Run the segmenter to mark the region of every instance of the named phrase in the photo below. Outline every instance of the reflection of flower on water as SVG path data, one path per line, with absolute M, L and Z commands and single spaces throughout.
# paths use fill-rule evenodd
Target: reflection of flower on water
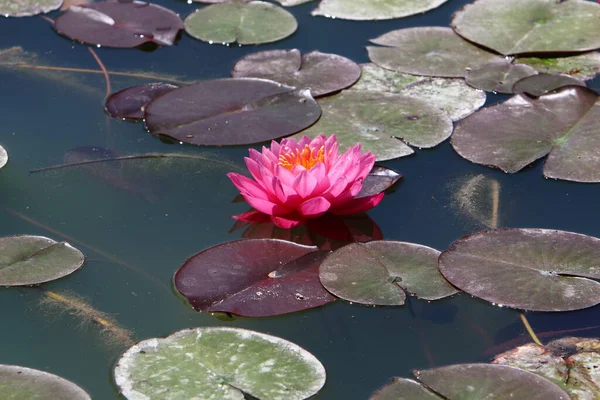
M 338 155 L 338 143 L 335 134 L 328 138 L 322 135 L 312 140 L 306 135 L 298 141 L 292 138 L 284 139 L 279 143 L 273 141 L 270 148 L 263 147 L 262 153 L 250 148 L 250 157 L 245 158 L 246 164 L 254 180 L 236 173 L 229 173 L 228 176 L 239 190 L 246 201 L 256 210 L 233 217 L 240 220 L 253 221 L 263 217 L 256 214 L 268 215 L 273 224 L 281 228 L 291 228 L 329 213 L 340 215 L 345 215 L 361 213 L 376 206 L 384 196 L 383 192 L 364 197 L 356 198 L 374 164 L 375 156 L 369 152 L 360 155 L 360 144 L 355 145 L 343 154 Z

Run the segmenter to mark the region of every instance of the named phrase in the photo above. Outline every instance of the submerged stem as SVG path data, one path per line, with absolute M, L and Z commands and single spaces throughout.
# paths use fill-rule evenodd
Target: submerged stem
M 528 321 L 523 313 L 521 313 L 520 316 L 522 322 L 533 341 L 537 344 L 541 346 L 543 346 L 542 342 L 539 339 L 536 335 Z

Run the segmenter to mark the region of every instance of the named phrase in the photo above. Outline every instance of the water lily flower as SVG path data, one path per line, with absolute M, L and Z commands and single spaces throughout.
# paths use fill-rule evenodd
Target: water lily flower
M 374 207 L 382 200 L 384 193 L 357 198 L 365 179 L 373 167 L 376 157 L 370 152 L 360 154 L 360 143 L 339 156 L 337 139 L 334 134 L 328 138 L 322 135 L 312 139 L 305 135 L 298 141 L 292 138 L 284 139 L 279 143 L 273 141 L 270 148 L 262 147 L 262 153 L 250 148 L 250 157 L 246 157 L 245 161 L 253 179 L 232 172 L 228 176 L 248 203 L 258 212 L 268 216 L 275 225 L 282 228 L 290 228 L 302 224 L 308 219 L 318 218 L 328 212 L 339 215 L 361 213 Z M 237 219 L 257 220 L 257 215 L 253 212 L 233 217 Z

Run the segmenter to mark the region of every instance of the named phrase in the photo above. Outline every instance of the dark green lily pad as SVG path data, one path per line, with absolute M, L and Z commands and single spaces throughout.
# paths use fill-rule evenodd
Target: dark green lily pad
M 476 47 L 455 34 L 452 29 L 444 27 L 414 27 L 392 31 L 370 41 L 383 47 L 367 46 L 370 60 L 381 67 L 392 70 L 417 75 L 444 77 L 464 77 L 469 68 L 500 59 L 500 57 Z
M 329 17 L 352 20 L 382 20 L 399 18 L 422 13 L 438 7 L 449 0 L 323 0 L 319 5 L 311 14 Z
M 458 34 L 471 41 L 506 55 L 529 53 L 583 52 L 600 48 L 600 5 L 595 2 L 580 0 L 554 1 L 542 0 L 476 0 L 453 15 L 452 26 Z
M 302 56 L 298 49 L 290 50 L 273 50 L 254 53 L 246 56 L 235 64 L 232 73 L 232 77 L 249 77 L 269 79 L 286 85 L 298 88 L 310 88 L 313 97 L 318 97 L 347 88 L 356 82 L 362 73 L 359 65 L 348 59 L 339 55 L 322 53 L 317 51 L 310 52 Z
M 293 15 L 282 8 L 263 1 L 252 1 L 247 3 L 243 2 L 230 2 L 212 5 L 198 10 L 187 17 L 184 22 L 186 32 L 191 36 L 197 39 L 212 43 L 228 44 L 236 42 L 242 45 L 267 43 L 280 40 L 294 33 L 297 28 L 297 22 Z
M 514 93 L 526 93 L 537 97 L 566 86 L 576 86 L 587 87 L 585 83 L 568 75 L 552 74 L 537 74 L 521 79 L 514 84 L 512 89 Z
M 238 328 L 212 327 L 201 327 L 177 332 L 165 338 L 156 338 L 145 340 L 132 347 L 121 356 L 114 370 L 114 376 L 123 396 L 128 399 L 159 398 L 163 400 L 204 399 L 240 400 L 245 398 L 244 392 L 260 400 L 278 399 L 295 400 L 307 399 L 317 393 L 325 383 L 325 368 L 312 354 L 293 343 L 273 336 Z
M 363 304 L 376 305 L 403 305 L 406 298 L 405 290 L 419 298 L 430 300 L 435 300 L 450 296 L 458 292 L 455 288 L 446 282 L 437 269 L 437 258 L 441 252 L 428 247 L 411 243 L 388 241 L 375 241 L 364 244 L 358 243 L 351 244 L 337 250 L 325 259 L 321 265 L 319 273 L 322 285 L 333 294 L 346 300 Z
M 577 79 L 586 80 L 593 79 L 600 71 L 600 52 L 595 51 L 574 56 L 555 58 L 545 58 L 523 57 L 517 58 L 515 62 L 522 64 L 526 64 L 531 66 L 541 73 L 556 74 L 565 74 Z
M 523 94 L 515 96 L 503 103 L 480 110 L 458 123 L 452 136 L 451 143 L 455 150 L 463 157 L 475 163 L 497 167 L 508 173 L 517 172 L 534 161 L 549 154 L 544 167 L 545 177 L 582 182 L 600 182 L 600 154 L 596 151 L 600 146 L 600 102 L 595 92 L 586 88 L 570 86 L 535 99 Z
M 3 400 L 92 400 L 87 392 L 72 382 L 53 374 L 38 370 L 14 365 L 0 365 L 0 390 Z
M 539 311 L 565 311 L 585 308 L 600 303 L 600 283 L 587 278 L 600 278 L 600 239 L 570 232 L 541 229 L 498 229 L 476 233 L 459 239 L 447 250 L 441 254 L 438 261 L 440 271 L 449 282 L 468 293 L 493 303 L 514 308 Z
M 506 93 L 512 93 L 512 88 L 514 83 L 525 77 L 536 75 L 537 71 L 532 67 L 522 64 L 514 64 L 505 60 L 502 60 L 480 65 L 469 70 L 465 77 L 466 82 L 473 87 L 489 92 Z
M 0 168 L 4 167 L 7 164 L 8 160 L 8 154 L 6 150 L 0 145 Z
M 0 16 L 15 17 L 33 16 L 34 15 L 45 13 L 55 10 L 61 7 L 63 0 L 0 0 Z
M 0 237 L 0 286 L 13 286 L 34 285 L 58 279 L 71 274 L 82 266 L 85 259 L 83 254 L 66 242 L 58 242 L 45 237 L 29 235 Z
M 178 88 L 178 86 L 165 83 L 147 83 L 149 84 L 138 85 L 125 88 L 109 95 L 105 102 L 105 111 L 114 118 L 140 120 L 144 118 L 144 109 L 146 105 L 159 96 Z
M 354 198 L 358 198 L 375 195 L 391 188 L 402 178 L 403 175 L 394 170 L 380 165 L 375 165 L 364 180 L 361 190 Z
M 439 400 L 443 399 L 419 383 L 413 380 L 395 377 L 389 383 L 375 392 L 368 400 Z
M 304 135 L 315 137 L 324 132 L 328 134 L 336 134 L 342 151 L 360 142 L 364 151 L 369 151 L 376 155 L 378 161 L 388 160 L 409 155 L 415 152 L 405 143 L 422 148 L 429 148 L 438 145 L 451 135 L 453 127 L 452 122 L 446 113 L 424 101 L 415 98 L 386 93 L 348 90 L 336 95 L 323 98 L 318 101 L 323 114 L 317 123 L 294 137 L 299 138 Z

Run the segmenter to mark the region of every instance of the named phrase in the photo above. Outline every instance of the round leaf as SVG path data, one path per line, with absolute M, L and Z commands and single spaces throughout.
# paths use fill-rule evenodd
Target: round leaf
M 126 88 L 112 94 L 106 99 L 105 108 L 108 114 L 115 118 L 139 120 L 144 119 L 144 109 L 151 101 L 160 96 L 173 90 L 178 88 L 177 86 L 164 83 L 150 83 L 148 84 L 138 85 Z
M 415 98 L 386 93 L 348 90 L 336 95 L 319 99 L 323 114 L 317 123 L 309 129 L 301 132 L 294 137 L 300 138 L 305 135 L 315 137 L 324 132 L 336 135 L 340 144 L 340 149 L 344 150 L 360 142 L 364 151 L 369 151 L 376 155 L 378 161 L 388 160 L 409 155 L 414 152 L 406 143 L 422 148 L 434 147 L 445 140 L 451 135 L 453 127 L 452 122 L 445 112 L 421 100 Z
M 179 88 L 161 96 L 150 103 L 145 110 L 145 122 L 149 131 L 154 134 L 168 135 L 182 142 L 200 145 L 236 145 L 256 143 L 291 135 L 313 124 L 320 116 L 320 108 L 307 89 L 295 90 L 272 81 L 250 78 L 231 78 L 205 81 Z
M 230 242 L 212 247 L 197 254 L 186 261 L 176 272 L 174 279 L 177 290 L 182 293 L 196 310 L 208 312 L 226 312 L 253 317 L 278 315 L 320 306 L 335 300 L 321 285 L 318 275 L 319 265 L 329 252 L 317 251 L 315 247 L 304 246 L 285 241 L 272 239 L 251 239 Z
M 314 51 L 301 56 L 300 51 L 296 49 L 290 50 L 273 50 L 250 54 L 237 62 L 233 68 L 232 77 L 251 77 L 269 79 L 290 86 L 301 88 L 307 87 L 311 89 L 311 95 L 317 97 L 341 90 L 355 83 L 361 75 L 361 69 L 356 63 L 342 56 Z
M 574 56 L 555 58 L 528 58 L 522 57 L 517 58 L 515 62 L 522 64 L 526 64 L 531 66 L 541 73 L 556 74 L 566 74 L 577 79 L 586 80 L 593 79 L 600 71 L 600 52 L 595 51 Z
M 449 0 L 323 0 L 319 5 L 311 14 L 343 19 L 354 20 L 381 20 L 399 18 L 425 12 L 438 7 Z
M 0 0 L 0 16 L 13 17 L 19 17 L 30 16 L 49 12 L 57 9 L 61 7 L 63 0 Z
M 8 161 L 8 154 L 6 150 L 0 145 L 0 169 L 6 165 Z
M 565 311 L 585 308 L 600 303 L 600 283 L 586 278 L 600 278 L 600 239 L 579 234 L 561 231 L 540 229 L 501 229 L 481 232 L 464 237 L 455 242 L 448 250 L 442 253 L 439 259 L 439 269 L 446 279 L 454 285 L 472 295 L 500 305 L 522 309 L 540 311 Z
M 212 43 L 218 43 L 227 44 L 236 42 L 241 45 L 266 43 L 280 40 L 294 33 L 297 28 L 297 22 L 293 15 L 282 8 L 263 1 L 252 1 L 248 3 L 240 2 L 230 2 L 212 5 L 198 10 L 187 17 L 184 22 L 186 32 L 194 38 Z
M 580 0 L 554 1 L 543 0 L 477 0 L 454 14 L 452 26 L 458 34 L 471 41 L 506 55 L 543 52 L 572 52 L 592 50 L 600 48 L 600 6 L 595 2 Z
M 81 42 L 101 46 L 120 48 L 132 48 L 147 43 L 154 43 L 158 45 L 173 45 L 179 31 L 183 29 L 183 23 L 177 14 L 163 7 L 153 4 L 135 0 L 133 1 L 105 1 L 79 6 L 72 6 L 64 13 L 57 17 L 54 23 L 54 29 L 60 34 Z
M 155 338 L 142 341 L 125 352 L 119 360 L 114 371 L 115 380 L 126 399 L 159 398 L 163 400 L 205 399 L 242 400 L 245 393 L 262 400 L 276 399 L 297 400 L 305 399 L 317 393 L 325 383 L 325 368 L 313 355 L 291 342 L 272 336 L 239 328 L 203 327 L 179 331 L 165 338 Z
M 457 290 L 447 283 L 437 270 L 437 259 L 440 252 L 428 247 L 410 243 L 387 241 L 375 241 L 364 244 L 358 243 L 348 245 L 337 250 L 325 259 L 321 266 L 319 274 L 323 286 L 333 294 L 346 300 L 363 304 L 378 305 L 403 305 L 406 297 L 404 290 L 426 300 L 435 300 L 455 294 Z
M 465 77 L 466 82 L 473 87 L 489 92 L 506 93 L 512 93 L 512 88 L 515 82 L 525 77 L 536 75 L 537 71 L 532 67 L 522 64 L 513 64 L 505 60 L 479 65 L 469 70 Z
M 417 75 L 444 77 L 464 77 L 468 69 L 478 65 L 500 59 L 499 57 L 480 49 L 464 40 L 449 28 L 443 27 L 413 27 L 389 32 L 375 39 L 370 40 L 371 42 L 385 47 L 367 46 L 370 60 L 381 67 L 392 70 Z
M 419 383 L 409 379 L 395 377 L 385 386 L 381 388 L 370 397 L 369 400 L 441 400 L 442 398 L 420 384 Z
M 521 79 L 514 84 L 512 89 L 514 93 L 526 93 L 538 97 L 545 94 L 565 86 L 577 86 L 586 87 L 585 83 L 579 80 L 566 75 L 537 74 Z
M 0 390 L 3 399 L 16 400 L 91 400 L 91 398 L 87 392 L 72 382 L 53 374 L 38 370 L 19 366 L 9 365 L 0 365 Z
M 57 242 L 46 237 L 27 235 L 0 237 L 0 286 L 14 286 L 33 285 L 58 279 L 68 275 L 80 268 L 84 262 L 84 255 L 79 251 L 66 242 Z

